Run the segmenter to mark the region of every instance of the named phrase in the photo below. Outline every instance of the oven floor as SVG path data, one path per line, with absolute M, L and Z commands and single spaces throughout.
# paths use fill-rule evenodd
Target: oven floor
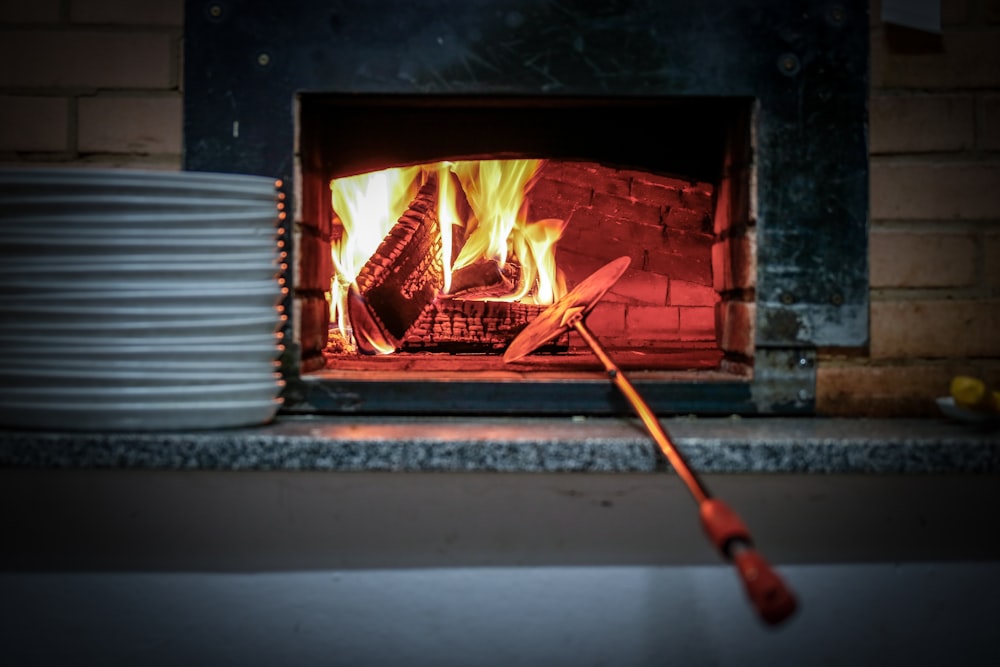
M 602 367 L 598 359 L 587 349 L 570 349 L 567 353 L 553 354 L 536 354 L 506 365 L 500 355 L 482 354 L 423 354 L 404 353 L 382 356 L 362 356 L 354 354 L 327 355 L 327 369 L 309 375 L 358 371 L 373 372 L 462 372 L 489 373 L 554 372 L 559 373 L 602 372 Z M 693 347 L 689 345 L 682 348 L 648 350 L 610 349 L 609 354 L 622 370 L 635 372 L 656 371 L 713 371 L 719 368 L 723 353 L 715 347 Z

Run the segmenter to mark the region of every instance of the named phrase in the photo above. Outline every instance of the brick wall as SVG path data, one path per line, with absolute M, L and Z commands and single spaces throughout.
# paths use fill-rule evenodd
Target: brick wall
M 712 255 L 713 233 L 712 207 L 713 185 L 686 181 L 639 171 L 616 169 L 594 163 L 551 161 L 544 165 L 528 198 L 531 219 L 557 218 L 568 222 L 557 248 L 557 261 L 572 286 L 608 262 L 626 254 L 631 258 L 630 267 L 590 314 L 590 329 L 608 346 L 662 345 L 676 343 L 715 342 L 715 305 L 720 298 L 713 286 Z
M 872 78 L 871 109 L 871 346 L 865 351 L 822 355 L 818 371 L 818 409 L 827 414 L 934 414 L 932 398 L 944 393 L 952 373 L 975 372 L 1000 382 L 1000 2 L 996 0 L 943 0 L 943 33 L 940 52 L 905 53 L 889 48 L 876 0 L 871 9 Z M 70 163 L 175 169 L 180 167 L 182 87 L 180 77 L 182 0 L 5 0 L 0 7 L 0 162 Z
M 878 0 L 871 7 L 872 88 L 870 99 L 871 205 L 870 261 L 871 265 L 871 342 L 866 354 L 823 354 L 818 370 L 818 407 L 827 414 L 935 414 L 934 397 L 947 394 L 949 379 L 955 373 L 974 373 L 1000 382 L 1000 3 L 995 0 L 943 0 L 942 9 L 943 32 L 940 41 L 902 37 L 880 22 Z
M 182 109 L 181 52 L 183 9 L 182 0 L 32 0 L 28 2 L 2 1 L 0 9 L 0 162 L 71 163 L 109 167 L 126 166 L 162 169 L 180 169 Z

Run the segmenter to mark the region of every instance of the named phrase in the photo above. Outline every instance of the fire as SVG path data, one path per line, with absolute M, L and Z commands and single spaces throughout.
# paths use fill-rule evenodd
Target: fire
M 330 184 L 333 208 L 343 224 L 343 235 L 332 243 L 332 257 L 335 270 L 331 302 L 332 315 L 342 332 L 346 331 L 347 304 L 348 292 L 369 257 L 373 254 L 392 226 L 405 210 L 415 194 L 419 185 L 417 178 L 422 170 L 418 167 L 388 169 L 332 180 Z
M 566 292 L 565 281 L 555 262 L 555 246 L 565 227 L 565 221 L 555 219 L 531 220 L 525 199 L 543 162 L 535 159 L 477 160 L 445 162 L 389 169 L 331 180 L 330 184 L 333 210 L 343 226 L 343 235 L 331 245 L 335 271 L 331 299 L 331 315 L 346 338 L 348 322 L 348 300 L 356 279 L 366 263 L 406 209 L 420 187 L 432 173 L 437 175 L 438 189 L 437 214 L 441 230 L 444 293 L 451 292 L 453 272 L 485 259 L 497 263 L 501 269 L 514 257 L 520 269 L 520 280 L 509 294 L 489 297 L 494 300 L 541 304 L 551 304 Z M 464 242 L 453 262 L 454 228 L 464 229 Z M 459 206 L 459 197 L 464 197 L 465 206 Z M 355 330 L 354 335 L 368 335 Z M 464 217 L 459 210 L 468 210 Z

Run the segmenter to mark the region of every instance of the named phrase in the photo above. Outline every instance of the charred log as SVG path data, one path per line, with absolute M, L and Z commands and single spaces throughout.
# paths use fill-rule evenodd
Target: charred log
M 441 242 L 436 209 L 437 183 L 432 177 L 422 188 L 359 274 L 349 302 L 349 315 L 355 332 L 359 350 L 368 354 L 396 350 L 409 330 L 434 300 L 443 287 L 443 266 L 441 258 Z
M 443 297 L 432 303 L 410 330 L 399 350 L 406 352 L 426 351 L 456 353 L 493 353 L 502 352 L 519 332 L 546 307 L 515 302 L 466 300 L 455 298 Z M 540 349 L 546 352 L 561 352 L 568 349 L 568 336 L 565 335 Z

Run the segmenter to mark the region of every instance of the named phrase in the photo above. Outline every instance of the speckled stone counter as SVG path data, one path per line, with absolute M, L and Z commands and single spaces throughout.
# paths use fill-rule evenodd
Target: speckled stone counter
M 0 430 L 0 467 L 189 470 L 437 471 L 486 472 L 654 472 L 669 467 L 637 420 L 609 418 L 389 418 L 358 417 L 284 418 L 263 427 L 213 431 L 141 433 L 83 433 Z M 1000 473 L 1000 432 L 944 420 L 885 420 L 802 418 L 706 418 L 680 417 L 663 421 L 694 469 L 708 473 Z

